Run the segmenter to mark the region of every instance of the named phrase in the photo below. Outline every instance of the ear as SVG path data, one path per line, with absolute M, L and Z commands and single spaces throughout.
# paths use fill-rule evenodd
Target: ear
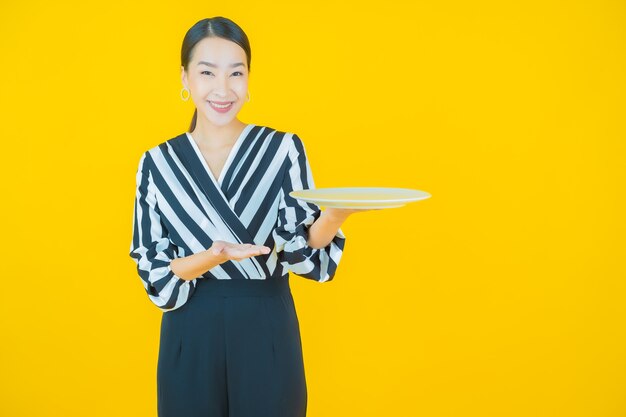
M 184 66 L 181 65 L 181 80 L 184 86 L 187 87 L 187 75 L 185 71 Z

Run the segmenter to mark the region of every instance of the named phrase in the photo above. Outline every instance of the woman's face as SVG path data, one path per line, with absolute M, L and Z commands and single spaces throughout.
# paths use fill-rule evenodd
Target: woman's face
M 183 85 L 189 89 L 191 97 L 196 106 L 198 113 L 198 118 L 203 117 L 215 125 L 221 126 L 229 124 L 236 116 L 247 99 L 248 85 L 248 77 L 247 58 L 244 50 L 234 42 L 219 37 L 210 37 L 202 40 L 195 45 L 187 72 L 181 65 Z M 229 107 L 222 109 L 215 108 L 212 103 L 222 106 L 229 105 Z

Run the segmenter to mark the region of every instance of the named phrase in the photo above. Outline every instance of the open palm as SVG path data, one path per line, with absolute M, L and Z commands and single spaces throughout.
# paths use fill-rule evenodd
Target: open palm
M 221 255 L 224 259 L 224 261 L 231 260 L 239 261 L 246 258 L 270 253 L 270 248 L 263 245 L 255 245 L 246 243 L 244 244 L 232 243 L 224 241 L 214 241 L 211 249 L 215 255 Z

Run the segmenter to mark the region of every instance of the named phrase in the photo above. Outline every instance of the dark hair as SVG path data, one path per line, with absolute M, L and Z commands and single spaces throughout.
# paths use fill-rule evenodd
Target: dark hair
M 188 72 L 188 66 L 192 56 L 196 44 L 205 38 L 213 37 L 217 37 L 232 41 L 240 46 L 246 52 L 248 72 L 250 70 L 251 54 L 251 50 L 248 38 L 243 29 L 230 19 L 220 16 L 202 19 L 193 25 L 187 32 L 184 38 L 181 53 L 181 64 Z M 194 131 L 197 118 L 197 109 L 196 108 L 188 131 Z

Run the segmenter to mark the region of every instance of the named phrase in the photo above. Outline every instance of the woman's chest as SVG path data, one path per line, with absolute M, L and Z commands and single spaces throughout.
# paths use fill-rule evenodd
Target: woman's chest
M 169 207 L 173 208 L 163 213 L 167 217 L 172 214 L 179 218 L 179 213 L 184 212 L 184 218 L 195 223 L 202 223 L 205 218 L 210 219 L 212 223 L 218 223 L 224 219 L 236 217 L 238 221 L 247 226 L 260 217 L 267 216 L 276 217 L 284 170 L 275 171 L 273 167 L 268 167 L 261 163 L 254 163 L 247 166 L 247 169 L 241 169 L 230 172 L 223 179 L 219 176 L 224 173 L 219 170 L 213 171 L 213 178 L 196 171 L 184 169 L 168 177 L 159 188 L 156 197 L 157 203 L 161 208 Z M 225 158 L 209 160 L 215 156 L 210 156 L 205 168 L 211 169 L 212 161 L 214 169 L 217 165 L 225 165 Z M 263 211 L 263 216 L 259 216 L 259 211 Z
M 236 152 L 226 146 L 216 149 L 199 149 L 183 136 L 177 140 L 172 140 L 162 153 L 154 153 L 154 183 L 157 189 L 156 199 L 166 226 L 181 229 L 181 236 L 187 234 L 229 237 L 232 230 L 243 241 L 263 241 L 276 223 L 283 182 L 289 163 L 289 144 L 281 140 L 254 141 L 241 143 Z
M 232 150 L 232 145 L 228 146 L 217 149 L 211 149 L 199 148 L 201 154 L 212 174 L 215 179 L 220 178 L 221 173 Z

